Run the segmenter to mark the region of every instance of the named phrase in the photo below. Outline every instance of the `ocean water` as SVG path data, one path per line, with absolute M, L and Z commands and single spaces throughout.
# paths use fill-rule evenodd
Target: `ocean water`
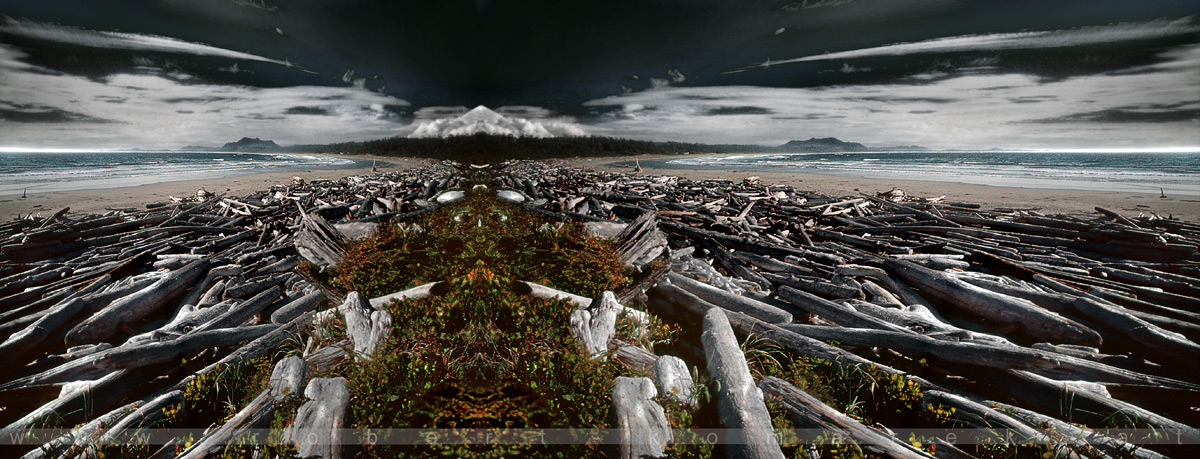
M 357 167 L 362 160 L 324 156 L 291 154 L 148 151 L 132 152 L 0 152 L 0 196 L 21 195 L 26 189 L 30 193 L 123 187 L 171 181 L 209 179 L 258 173 Z
M 811 173 L 870 178 L 939 181 L 1012 187 L 1159 193 L 1160 188 L 1168 194 L 1200 195 L 1200 152 L 1157 152 L 1149 153 L 1095 152 L 965 151 L 921 151 L 917 152 L 885 152 L 756 154 L 710 156 L 697 156 L 641 161 L 642 165 L 676 169 L 702 169 L 735 170 L 750 172 L 782 172 Z

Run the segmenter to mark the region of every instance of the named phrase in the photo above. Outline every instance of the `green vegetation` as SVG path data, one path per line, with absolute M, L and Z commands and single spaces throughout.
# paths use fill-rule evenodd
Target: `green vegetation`
M 439 279 L 450 284 L 446 295 L 416 301 L 394 302 L 386 306 L 395 324 L 388 338 L 369 360 L 354 361 L 347 370 L 352 395 L 350 425 L 357 428 L 488 429 L 500 437 L 511 428 L 605 428 L 609 417 L 611 383 L 620 370 L 612 364 L 589 359 L 580 352 L 567 326 L 573 304 L 515 295 L 511 283 L 525 279 L 593 298 L 630 282 L 610 243 L 584 237 L 578 226 L 551 227 L 542 218 L 496 199 L 484 189 L 402 228 L 393 226 L 349 248 L 344 262 L 333 272 L 332 284 L 372 297 Z M 438 445 L 368 445 L 360 452 L 367 457 L 427 456 L 433 454 L 455 457 L 489 457 L 524 456 L 574 457 L 596 454 L 598 445 L 541 445 L 539 439 L 528 439 L 528 444 L 488 445 L 447 444 L 443 437 Z
M 742 345 L 755 378 L 773 376 L 783 379 L 825 403 L 868 426 L 878 425 L 909 428 L 952 429 L 972 427 L 957 418 L 954 408 L 932 404 L 925 412 L 920 405 L 923 393 L 919 385 L 901 376 L 883 372 L 874 367 L 863 367 L 843 365 L 825 360 L 793 356 L 766 342 L 751 337 Z M 786 434 L 779 438 L 786 457 L 810 458 L 805 441 L 814 444 L 820 452 L 820 457 L 841 458 L 860 458 L 873 456 L 859 445 L 832 434 L 826 434 L 814 439 L 802 439 Z M 995 458 L 1054 457 L 1052 450 L 1044 445 L 1011 445 L 996 441 L 973 445 L 958 445 L 966 452 L 980 458 Z M 776 430 L 789 430 L 797 428 L 782 406 L 768 397 L 766 401 Z M 904 440 L 917 448 L 935 454 L 936 447 L 931 438 L 920 438 L 914 435 Z
M 520 280 L 538 283 L 588 297 L 596 297 L 605 290 L 612 290 L 629 284 L 628 273 L 616 258 L 614 246 L 608 241 L 585 237 L 578 226 L 570 225 L 554 228 L 540 215 L 525 211 L 517 205 L 497 200 L 486 190 L 477 190 L 465 198 L 417 220 L 414 226 L 385 225 L 376 237 L 356 242 L 349 247 L 344 261 L 333 272 L 332 284 L 343 289 L 357 291 L 366 297 L 375 297 L 432 281 L 461 282 L 473 273 L 486 276 L 499 283 Z

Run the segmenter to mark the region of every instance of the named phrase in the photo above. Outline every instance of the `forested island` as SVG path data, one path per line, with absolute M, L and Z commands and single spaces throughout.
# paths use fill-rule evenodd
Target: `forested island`
M 322 152 L 353 155 L 398 156 L 469 161 L 504 159 L 547 159 L 551 158 L 650 155 L 673 155 L 697 153 L 804 153 L 886 151 L 896 148 L 872 148 L 856 142 L 847 142 L 834 138 L 812 138 L 808 140 L 794 140 L 778 146 L 743 144 L 708 144 L 670 141 L 660 142 L 600 136 L 540 138 L 477 134 L 469 136 L 457 136 L 441 138 L 420 138 L 396 137 L 356 142 L 278 146 L 271 141 L 247 138 L 225 144 L 221 151 L 304 153 Z M 907 147 L 906 149 L 923 149 L 920 147 Z

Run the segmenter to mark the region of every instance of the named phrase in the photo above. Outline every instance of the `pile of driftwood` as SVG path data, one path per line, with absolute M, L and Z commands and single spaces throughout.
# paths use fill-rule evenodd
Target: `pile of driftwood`
M 654 378 L 618 378 L 613 391 L 621 456 L 660 455 L 671 436 L 653 396 L 661 392 L 695 404 L 688 363 L 705 368 L 714 384 L 721 421 L 742 436 L 726 440 L 734 456 L 781 457 L 762 394 L 779 398 L 797 425 L 834 431 L 878 455 L 925 457 L 889 430 L 906 426 L 865 426 L 776 377 L 754 381 L 738 343 L 752 335 L 795 355 L 878 369 L 923 387 L 922 409 L 953 406 L 961 423 L 1019 433 L 1019 440 L 1049 445 L 1064 455 L 1162 457 L 1163 441 L 1139 448 L 1100 429 L 1125 417 L 1163 433 L 1169 441 L 1195 442 L 1200 418 L 1200 286 L 1200 224 L 1121 215 L 1101 208 L 1095 216 L 1044 215 L 1029 209 L 981 209 L 979 205 L 909 197 L 896 190 L 875 195 L 832 197 L 756 181 L 704 181 L 584 171 L 541 162 L 513 162 L 485 167 L 442 163 L 408 171 L 280 186 L 238 198 L 200 194 L 197 198 L 79 217 L 68 212 L 0 224 L 0 415 L 4 438 L 47 425 L 73 428 L 69 434 L 20 450 L 29 457 L 94 456 L 98 445 L 162 421 L 165 408 L 183 404 L 182 387 L 210 372 L 268 354 L 303 331 L 323 303 L 339 304 L 351 339 L 279 361 L 267 390 L 224 425 L 212 428 L 183 454 L 198 458 L 270 418 L 285 393 L 304 393 L 307 399 L 286 439 L 321 431 L 322 442 L 302 445 L 302 453 L 336 457 L 347 399 L 346 380 L 305 376 L 371 349 L 391 324 L 376 308 L 389 300 L 339 296 L 296 271 L 302 260 L 320 271 L 340 261 L 346 238 L 366 237 L 380 224 L 405 221 L 487 180 L 500 196 L 553 216 L 584 221 L 589 231 L 619 239 L 621 260 L 639 269 L 665 267 L 631 290 L 595 300 L 579 298 L 571 326 L 586 351 L 653 374 Z M 662 356 L 612 338 L 612 322 L 623 312 L 644 321 L 646 312 L 693 327 L 698 338 L 690 355 Z M 183 450 L 177 438 L 158 451 L 167 458 Z M 524 285 L 529 294 L 570 295 L 535 285 Z M 432 284 L 393 296 L 428 296 Z M 621 304 L 646 304 L 645 313 Z M 937 451 L 955 452 L 945 441 Z
M 425 211 L 435 191 L 453 185 L 453 167 L 433 165 L 400 173 L 295 183 L 236 198 L 201 192 L 194 198 L 147 205 L 147 209 L 114 209 L 103 215 L 72 215 L 66 208 L 48 217 L 23 219 L 0 224 L 0 369 L 0 421 L 5 439 L 19 439 L 32 428 L 81 426 L 39 448 L 2 446 L 7 451 L 29 451 L 27 457 L 92 456 L 98 440 L 108 441 L 163 420 L 163 408 L 182 404 L 182 387 L 205 374 L 271 353 L 305 329 L 318 305 L 342 299 L 304 277 L 295 269 L 304 260 L 322 269 L 338 262 L 344 238 L 362 237 L 373 231 L 373 221 Z M 330 367 L 346 356 L 338 346 L 308 351 L 305 357 L 307 367 Z M 249 427 L 270 416 L 270 404 L 264 399 Z M 165 454 L 179 450 L 175 441 L 161 450 Z M 230 431 L 216 438 L 233 438 Z M 295 373 L 294 363 L 285 372 Z
M 983 209 L 978 205 L 907 197 L 899 189 L 872 195 L 832 197 L 781 186 L 766 186 L 755 179 L 692 181 L 676 177 L 643 177 L 572 170 L 535 163 L 521 166 L 527 187 L 547 201 L 546 207 L 583 220 L 653 218 L 673 249 L 670 274 L 646 292 L 650 312 L 704 329 L 705 336 L 720 327 L 710 312 L 719 309 L 742 339 L 752 335 L 798 355 L 879 369 L 908 379 L 924 388 L 923 409 L 955 407 L 957 421 L 984 428 L 1006 428 L 1028 443 L 1049 445 L 1066 455 L 1159 457 L 1168 444 L 1196 444 L 1200 419 L 1200 271 L 1200 224 L 1150 217 L 1129 218 L 1099 207 L 1095 216 L 1042 215 L 1033 209 Z M 776 377 L 757 382 L 763 392 L 780 398 L 799 425 L 833 430 L 879 454 L 910 457 L 920 454 L 882 429 L 861 425 Z M 1164 435 L 1144 449 L 1104 435 L 1101 428 L 1128 421 Z M 721 347 L 705 341 L 701 346 L 710 366 Z

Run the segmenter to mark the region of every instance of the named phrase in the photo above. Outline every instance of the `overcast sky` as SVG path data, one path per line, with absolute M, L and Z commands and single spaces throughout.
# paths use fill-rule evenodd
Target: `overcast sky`
M 174 0 L 106 2 L 100 10 L 92 0 L 7 0 L 0 4 L 0 148 L 177 148 L 187 145 L 219 145 L 248 135 L 290 144 L 473 132 L 521 132 L 542 135 L 597 135 L 718 143 L 780 144 L 793 139 L 830 136 L 874 146 L 919 145 L 934 148 L 1200 148 L 1200 4 L 1194 0 L 1168 1 L 803 0 L 781 1 L 610 0 L 603 2 L 488 0 L 391 1 L 375 0 Z M 470 115 L 468 126 L 457 117 L 483 104 L 501 117 Z

